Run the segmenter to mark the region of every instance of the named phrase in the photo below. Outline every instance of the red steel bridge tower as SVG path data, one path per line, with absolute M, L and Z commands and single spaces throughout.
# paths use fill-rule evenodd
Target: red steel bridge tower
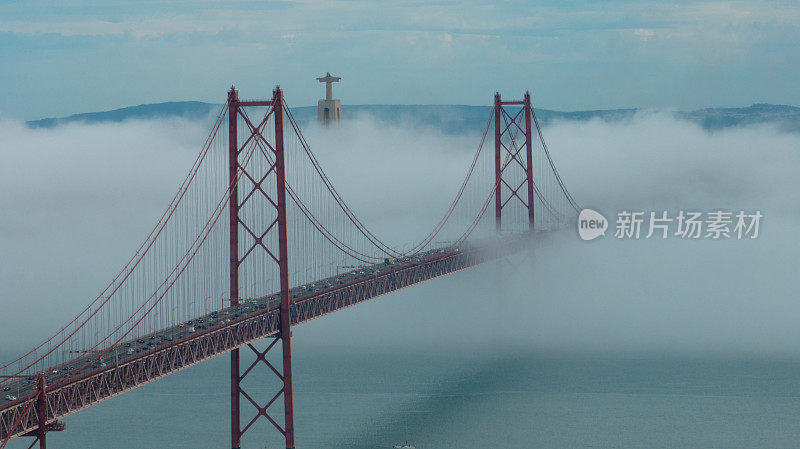
M 244 101 L 239 100 L 237 91 L 232 87 L 228 94 L 229 112 L 229 136 L 230 230 L 230 290 L 231 306 L 239 306 L 239 266 L 253 251 L 264 250 L 278 266 L 280 282 L 280 330 L 266 350 L 260 351 L 250 343 L 246 346 L 255 354 L 255 360 L 244 372 L 240 372 L 240 349 L 231 350 L 231 448 L 237 449 L 241 448 L 241 437 L 260 417 L 264 417 L 284 436 L 287 449 L 294 449 L 294 438 L 291 348 L 291 313 L 290 308 L 286 205 L 286 175 L 284 161 L 283 110 L 283 92 L 276 86 L 271 100 Z M 282 383 L 282 387 L 265 405 L 261 405 L 243 389 L 242 382 L 258 363 L 265 363 Z M 275 213 L 263 213 L 275 218 L 263 229 L 256 228 L 241 213 L 244 204 L 255 196 L 262 196 Z M 241 158 L 243 148 L 251 141 L 260 142 L 270 153 L 270 164 L 263 173 L 254 173 Z M 242 427 L 240 403 L 243 397 L 256 408 L 258 414 Z M 282 372 L 267 360 L 266 355 L 276 344 L 280 339 L 282 348 Z M 256 127 L 243 110 L 248 107 L 267 107 L 268 111 Z M 284 410 L 283 425 L 274 417 L 269 414 L 268 408 L 283 395 Z M 270 144 L 262 133 L 271 115 L 274 123 L 274 144 Z M 265 244 L 269 234 L 277 232 L 278 248 L 277 254 Z M 240 227 L 253 238 L 246 248 L 240 248 L 239 235 Z M 238 125 L 241 117 L 247 127 L 243 144 L 239 146 Z M 242 198 L 239 194 L 239 183 L 244 184 L 246 178 L 250 185 Z M 275 190 L 270 189 L 264 184 L 270 180 L 270 174 L 275 176 Z
M 228 176 L 230 188 L 229 214 L 230 256 L 230 290 L 231 306 L 239 306 L 239 266 L 253 251 L 264 250 L 278 266 L 280 281 L 280 331 L 263 352 L 251 344 L 247 345 L 256 358 L 242 374 L 241 370 L 240 349 L 231 350 L 231 449 L 240 449 L 242 436 L 260 417 L 264 417 L 284 436 L 287 449 L 295 448 L 294 432 L 291 349 L 291 314 L 287 240 L 286 191 L 286 172 L 284 153 L 283 118 L 283 93 L 279 86 L 275 89 L 271 100 L 240 101 L 237 91 L 232 87 L 228 94 L 229 154 Z M 514 199 L 519 200 L 528 213 L 529 232 L 534 232 L 534 198 L 530 93 L 526 92 L 522 101 L 502 101 L 499 93 L 495 94 L 494 113 L 495 160 L 495 214 L 497 231 L 502 229 L 502 210 Z M 266 364 L 282 383 L 282 387 L 265 405 L 261 405 L 243 389 L 242 382 L 258 363 Z M 263 196 L 275 212 L 275 219 L 264 229 L 254 229 L 241 214 L 242 206 L 254 196 Z M 272 154 L 272 162 L 264 173 L 251 173 L 241 157 L 243 148 L 252 141 L 261 142 Z M 241 419 L 241 401 L 243 397 L 257 409 L 257 415 L 242 427 Z M 266 355 L 277 344 L 281 340 L 282 358 L 282 372 L 268 361 Z M 249 107 L 265 107 L 269 110 L 259 124 L 255 125 L 243 111 Z M 283 426 L 267 409 L 282 396 L 284 405 Z M 267 234 L 278 233 L 278 250 L 277 255 L 264 244 Z M 271 145 L 263 133 L 270 116 L 274 125 L 274 141 Z M 241 229 L 251 236 L 253 242 L 244 247 L 240 246 L 239 235 Z M 238 134 L 240 119 L 246 124 L 246 130 L 241 140 Z M 274 173 L 275 190 L 267 189 L 265 184 Z M 249 179 L 247 190 L 240 197 L 239 186 Z M 521 180 L 508 175 L 512 170 L 522 171 Z M 518 111 L 510 110 L 506 106 L 521 106 Z M 521 142 L 516 138 L 522 133 Z M 504 191 L 509 192 L 504 200 Z
M 0 366 L 0 385 L 17 396 L 0 403 L 0 449 L 14 437 L 31 436 L 45 449 L 47 432 L 64 430 L 61 418 L 211 358 L 230 352 L 231 449 L 241 449 L 242 436 L 263 418 L 279 431 L 287 449 L 295 448 L 292 372 L 291 326 L 418 283 L 517 253 L 534 231 L 534 203 L 538 208 L 539 230 L 548 228 L 547 216 L 556 223 L 568 223 L 579 209 L 562 181 L 546 146 L 528 91 L 521 101 L 503 101 L 498 92 L 470 168 L 447 211 L 427 236 L 409 251 L 397 249 L 377 238 L 342 199 L 312 153 L 278 87 L 269 100 L 242 100 L 233 86 L 201 153 L 151 233 L 115 278 L 74 319 L 28 353 Z M 281 387 L 260 402 L 245 384 L 255 380 L 255 367 L 273 374 Z M 340 275 L 336 260 L 365 265 Z M 494 125 L 494 153 L 481 152 Z M 446 235 L 456 240 L 435 242 L 436 237 Z M 534 138 L 540 142 L 542 151 L 533 152 Z M 261 351 L 254 342 L 270 339 Z M 494 198 L 494 227 L 489 212 Z M 228 225 L 219 219 L 228 209 Z M 215 303 L 228 297 L 230 307 Z M 198 304 L 198 298 L 209 298 L 208 304 Z M 228 141 L 224 138 L 226 112 Z
M 242 374 L 240 349 L 231 350 L 231 449 L 240 449 L 242 436 L 260 417 L 264 417 L 284 436 L 287 449 L 295 448 L 294 432 L 291 349 L 291 316 L 287 241 L 286 188 L 283 129 L 283 93 L 279 87 L 274 90 L 272 100 L 240 101 L 237 91 L 232 87 L 228 94 L 229 156 L 228 178 L 230 185 L 229 219 L 230 251 L 230 297 L 232 306 L 239 305 L 239 266 L 253 251 L 264 250 L 278 266 L 280 281 L 280 332 L 263 352 L 251 344 L 246 345 L 256 358 Z M 495 161 L 495 218 L 497 231 L 502 229 L 502 210 L 513 200 L 518 200 L 527 211 L 530 232 L 534 232 L 534 197 L 530 92 L 526 92 L 522 101 L 503 101 L 499 93 L 495 93 L 494 110 Z M 282 387 L 265 405 L 261 405 L 243 389 L 242 382 L 258 363 L 266 364 L 282 383 Z M 263 196 L 275 211 L 275 219 L 264 229 L 253 229 L 240 212 L 244 203 L 254 196 Z M 241 157 L 243 148 L 251 141 L 261 141 L 272 153 L 272 162 L 265 173 L 250 173 Z M 281 340 L 282 358 L 282 372 L 269 362 L 265 355 Z M 242 427 L 241 414 L 241 401 L 243 397 L 257 409 L 257 415 Z M 249 107 L 265 107 L 269 110 L 260 123 L 254 125 L 243 111 Z M 282 396 L 284 405 L 283 424 L 266 410 Z M 267 234 L 278 233 L 278 250 L 277 255 L 264 244 Z M 274 127 L 274 143 L 270 144 L 262 133 L 271 116 Z M 242 229 L 252 237 L 252 242 L 245 248 L 240 247 L 239 234 Z M 242 145 L 238 134 L 240 119 L 247 125 Z M 243 179 L 249 180 L 247 191 L 240 197 L 239 186 Z M 274 173 L 275 190 L 267 189 L 264 184 Z M 507 175 L 513 169 L 522 172 L 521 180 Z M 510 110 L 506 106 L 521 106 L 518 111 Z M 521 142 L 516 138 L 521 134 Z
M 534 186 L 531 118 L 532 114 L 530 93 L 526 91 L 522 101 L 503 101 L 500 94 L 496 92 L 494 100 L 495 186 L 495 221 L 498 232 L 502 227 L 502 211 L 510 202 L 516 198 L 528 212 L 528 221 L 530 233 L 534 232 Z M 517 112 L 510 111 L 506 106 L 521 106 Z M 519 142 L 516 138 L 521 132 L 525 141 Z M 521 176 L 511 176 L 511 171 L 517 171 Z M 503 200 L 505 191 L 509 193 Z M 524 146 L 524 159 L 521 154 Z M 521 192 L 524 186 L 525 190 Z

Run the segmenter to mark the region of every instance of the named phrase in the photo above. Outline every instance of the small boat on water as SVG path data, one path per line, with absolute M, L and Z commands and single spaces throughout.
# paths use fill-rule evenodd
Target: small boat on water
M 416 448 L 412 445 L 408 445 L 410 444 L 406 441 L 405 444 L 397 444 L 392 446 L 393 449 L 414 449 Z

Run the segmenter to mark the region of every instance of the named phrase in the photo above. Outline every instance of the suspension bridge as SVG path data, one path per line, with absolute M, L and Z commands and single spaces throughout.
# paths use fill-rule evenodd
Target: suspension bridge
M 0 449 L 17 436 L 32 437 L 30 447 L 46 448 L 47 433 L 66 430 L 62 418 L 113 397 L 219 355 L 230 353 L 230 424 L 231 448 L 241 448 L 242 436 L 258 422 L 274 427 L 289 449 L 295 447 L 292 377 L 291 327 L 397 290 L 510 255 L 526 246 L 534 234 L 570 223 L 579 209 L 555 167 L 527 91 L 521 100 L 505 101 L 496 93 L 479 142 L 449 205 L 428 233 L 409 249 L 402 249 L 371 231 L 337 191 L 304 136 L 278 86 L 268 100 L 241 99 L 232 87 L 197 157 L 155 226 L 112 280 L 73 319 L 23 355 L 0 365 Z M 243 382 L 261 364 L 279 385 L 271 397 L 259 398 L 245 390 Z M 270 351 L 279 351 L 280 364 L 269 361 Z M 253 343 L 267 338 L 266 350 L 259 350 Z

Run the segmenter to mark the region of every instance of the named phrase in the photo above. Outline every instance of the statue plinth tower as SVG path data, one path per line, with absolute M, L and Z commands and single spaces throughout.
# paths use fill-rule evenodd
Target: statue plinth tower
M 333 99 L 332 90 L 332 83 L 339 82 L 341 78 L 332 76 L 328 71 L 324 77 L 316 78 L 318 81 L 326 83 L 326 99 L 318 101 L 318 121 L 326 125 L 334 122 L 339 123 L 341 116 L 341 101 L 337 99 Z

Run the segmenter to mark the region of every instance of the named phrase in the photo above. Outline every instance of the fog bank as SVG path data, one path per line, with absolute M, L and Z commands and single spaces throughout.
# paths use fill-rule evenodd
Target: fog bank
M 304 349 L 464 350 L 522 347 L 535 350 L 601 353 L 676 352 L 800 355 L 793 342 L 800 339 L 800 297 L 794 289 L 798 278 L 800 179 L 800 138 L 766 125 L 709 133 L 692 124 L 657 114 L 641 114 L 625 122 L 557 122 L 544 131 L 560 173 L 579 204 L 599 210 L 612 220 L 620 210 L 762 210 L 761 236 L 757 240 L 697 241 L 615 240 L 612 228 L 605 238 L 591 242 L 580 241 L 574 229 L 538 237 L 531 252 L 502 263 L 502 289 L 498 289 L 494 264 L 417 286 L 301 326 L 296 331 L 297 346 Z M 200 121 L 164 120 L 95 125 L 77 124 L 33 131 L 14 121 L 0 121 L 0 206 L 4 212 L 0 219 L 0 353 L 16 352 L 68 319 L 95 295 L 132 253 L 158 217 L 196 155 L 207 133 Z M 448 204 L 481 137 L 477 133 L 460 136 L 402 126 L 387 127 L 365 118 L 330 131 L 307 129 L 309 141 L 339 190 L 378 235 L 389 235 L 402 242 L 424 234 Z

